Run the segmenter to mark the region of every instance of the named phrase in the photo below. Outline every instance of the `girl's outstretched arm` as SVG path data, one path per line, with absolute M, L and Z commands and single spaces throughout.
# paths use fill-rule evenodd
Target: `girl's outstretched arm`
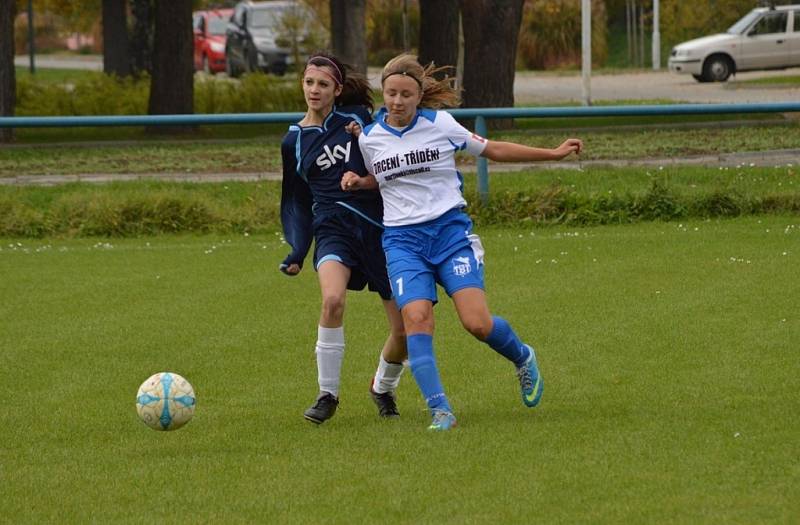
M 560 160 L 572 153 L 579 154 L 583 148 L 583 144 L 580 139 L 570 138 L 565 141 L 555 149 L 539 148 L 531 147 L 509 142 L 489 141 L 482 154 L 482 156 L 494 161 L 503 162 L 516 162 Z

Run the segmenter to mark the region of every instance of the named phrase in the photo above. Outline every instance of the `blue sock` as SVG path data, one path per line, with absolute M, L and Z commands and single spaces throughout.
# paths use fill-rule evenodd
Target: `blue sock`
M 519 367 L 523 365 L 530 355 L 530 353 L 505 319 L 497 316 L 493 316 L 493 327 L 491 332 L 485 341 L 494 350 Z
M 441 383 L 433 351 L 433 340 L 431 335 L 425 334 L 416 334 L 407 336 L 407 343 L 409 362 L 412 373 L 427 404 L 430 409 L 444 410 L 451 412 L 450 407 Z

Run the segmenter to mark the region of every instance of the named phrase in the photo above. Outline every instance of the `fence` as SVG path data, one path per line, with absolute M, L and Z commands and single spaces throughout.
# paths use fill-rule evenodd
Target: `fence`
M 800 112 L 800 102 L 781 102 L 776 103 L 722 104 L 687 104 L 620 106 L 513 108 L 476 108 L 448 110 L 454 117 L 462 119 L 475 119 L 475 133 L 485 137 L 489 136 L 485 119 L 500 118 L 557 118 L 572 117 L 576 118 L 610 116 L 652 116 L 775 113 Z M 254 114 L 163 115 L 43 117 L 0 117 L 0 128 L 77 127 L 129 126 L 179 126 L 239 124 L 295 123 L 303 117 L 303 113 L 274 113 Z M 481 199 L 485 202 L 488 197 L 488 161 L 481 157 L 477 161 L 478 191 Z

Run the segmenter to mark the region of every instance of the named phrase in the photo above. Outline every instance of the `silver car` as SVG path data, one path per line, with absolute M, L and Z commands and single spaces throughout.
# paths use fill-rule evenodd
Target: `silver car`
M 751 11 L 723 33 L 700 38 L 681 43 L 672 49 L 669 61 L 670 72 L 690 74 L 699 82 L 724 81 L 737 72 L 751 70 L 780 69 L 800 65 L 800 5 L 786 5 L 782 6 L 757 8 Z

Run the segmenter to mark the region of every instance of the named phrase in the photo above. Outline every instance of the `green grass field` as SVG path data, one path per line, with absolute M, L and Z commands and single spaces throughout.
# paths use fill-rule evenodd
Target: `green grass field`
M 346 324 L 347 346 L 339 414 L 319 428 L 300 417 L 317 392 L 313 348 L 319 296 L 313 270 L 291 280 L 275 270 L 286 249 L 277 234 L 229 237 L 144 237 L 135 239 L 3 240 L 0 249 L 0 522 L 370 523 L 791 523 L 800 515 L 799 411 L 800 367 L 796 354 L 800 339 L 800 220 L 793 216 L 591 228 L 483 229 L 490 305 L 537 348 L 546 386 L 542 406 L 531 411 L 522 405 L 512 367 L 461 330 L 448 300 L 437 307 L 437 349 L 442 377 L 461 425 L 452 432 L 433 435 L 424 430 L 429 420 L 410 373 L 403 378 L 399 394 L 400 422 L 380 422 L 366 391 L 386 329 L 376 296 L 360 293 L 350 294 Z M 194 421 L 175 433 L 157 433 L 138 421 L 133 403 L 138 385 L 151 374 L 165 369 L 184 374 L 193 384 L 199 401 Z
M 90 143 L 79 147 L 63 145 L 47 146 L 23 145 L 0 149 L 0 178 L 31 175 L 181 173 L 280 172 L 280 143 L 282 135 L 273 132 L 254 139 L 217 141 L 187 140 L 164 142 L 139 142 L 124 144 L 104 144 Z M 797 122 L 780 125 L 724 127 L 688 129 L 652 128 L 641 129 L 629 128 L 596 130 L 576 128 L 564 130 L 520 130 L 509 132 L 490 132 L 490 138 L 521 143 L 541 147 L 557 147 L 568 135 L 584 139 L 585 149 L 580 158 L 584 160 L 606 160 L 664 158 L 684 158 L 694 156 L 799 148 L 800 142 Z M 474 165 L 474 157 L 464 155 L 464 161 Z

